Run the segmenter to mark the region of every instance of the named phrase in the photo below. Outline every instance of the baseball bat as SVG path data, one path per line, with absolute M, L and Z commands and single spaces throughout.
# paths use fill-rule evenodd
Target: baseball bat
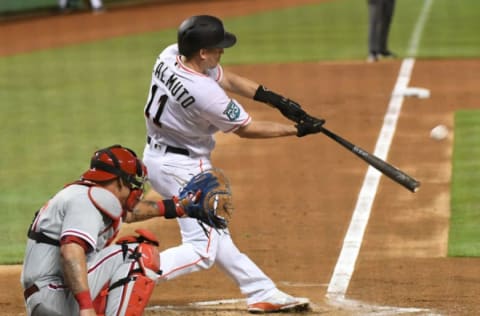
M 322 126 L 321 128 L 321 132 L 341 145 L 356 155 L 367 163 L 372 166 L 385 175 L 394 181 L 406 188 L 412 192 L 417 192 L 421 183 L 408 175 L 404 172 L 383 160 L 355 145 L 343 138 Z

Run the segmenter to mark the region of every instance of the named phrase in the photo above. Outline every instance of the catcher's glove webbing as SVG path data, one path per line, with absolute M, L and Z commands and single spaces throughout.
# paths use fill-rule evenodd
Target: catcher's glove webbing
M 230 185 L 228 180 L 224 174 L 220 169 L 209 169 L 193 177 L 180 192 L 179 199 L 182 204 L 186 214 L 190 217 L 195 218 L 208 225 L 217 229 L 223 229 L 227 228 L 229 220 L 233 211 L 232 196 Z

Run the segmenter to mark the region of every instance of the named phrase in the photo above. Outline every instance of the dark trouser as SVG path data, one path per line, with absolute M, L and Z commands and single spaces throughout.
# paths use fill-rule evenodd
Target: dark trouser
M 368 44 L 370 53 L 380 53 L 388 51 L 388 36 L 393 15 L 395 4 L 395 0 L 368 0 L 369 22 Z

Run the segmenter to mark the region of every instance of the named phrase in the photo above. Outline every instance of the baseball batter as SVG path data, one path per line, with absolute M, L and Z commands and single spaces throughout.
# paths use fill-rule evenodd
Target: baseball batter
M 202 15 L 190 17 L 181 24 L 178 30 L 178 43 L 166 47 L 160 54 L 154 64 L 148 98 L 144 111 L 146 121 L 147 139 L 143 160 L 148 167 L 150 180 L 154 189 L 164 197 L 174 196 L 191 177 L 201 171 L 212 167 L 210 156 L 215 146 L 214 134 L 218 132 L 233 133 L 245 138 L 264 138 L 294 136 L 302 136 L 319 132 L 324 120 L 304 121 L 305 113 L 296 102 L 285 98 L 248 79 L 224 70 L 218 63 L 225 49 L 234 45 L 237 37 L 225 31 L 221 20 L 212 16 Z M 215 264 L 233 279 L 247 298 L 248 310 L 252 312 L 271 312 L 308 309 L 309 299 L 293 297 L 279 290 L 271 279 L 262 272 L 259 267 L 236 247 L 228 230 L 217 230 L 188 218 L 177 219 L 181 230 L 182 244 L 160 253 L 162 274 L 161 280 L 168 280 L 178 276 L 208 268 Z M 238 101 L 228 96 L 225 90 L 267 103 L 280 110 L 282 114 L 299 122 L 295 126 L 266 121 L 255 121 Z
M 158 242 L 151 232 L 144 230 L 137 230 L 138 236 L 129 236 L 112 243 L 120 229 L 123 220 L 131 222 L 158 216 L 170 218 L 184 215 L 190 212 L 191 201 L 180 200 L 179 204 L 172 200 L 166 200 L 155 203 L 157 210 L 153 213 L 136 213 L 130 212 L 138 202 L 143 192 L 143 185 L 146 179 L 146 168 L 133 151 L 118 144 L 95 152 L 92 158 L 90 169 L 83 174 L 80 180 L 66 186 L 47 202 L 36 214 L 28 233 L 28 239 L 21 278 L 28 315 L 40 316 L 91 315 L 141 315 L 153 290 L 156 281 L 161 273 L 159 259 Z M 199 190 L 205 183 L 199 183 Z

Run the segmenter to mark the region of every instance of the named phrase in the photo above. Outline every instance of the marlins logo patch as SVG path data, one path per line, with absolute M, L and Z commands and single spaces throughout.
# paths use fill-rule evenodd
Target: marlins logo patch
M 230 121 L 235 121 L 240 115 L 240 109 L 238 105 L 232 100 L 231 100 L 223 113 L 224 114 L 227 116 Z

